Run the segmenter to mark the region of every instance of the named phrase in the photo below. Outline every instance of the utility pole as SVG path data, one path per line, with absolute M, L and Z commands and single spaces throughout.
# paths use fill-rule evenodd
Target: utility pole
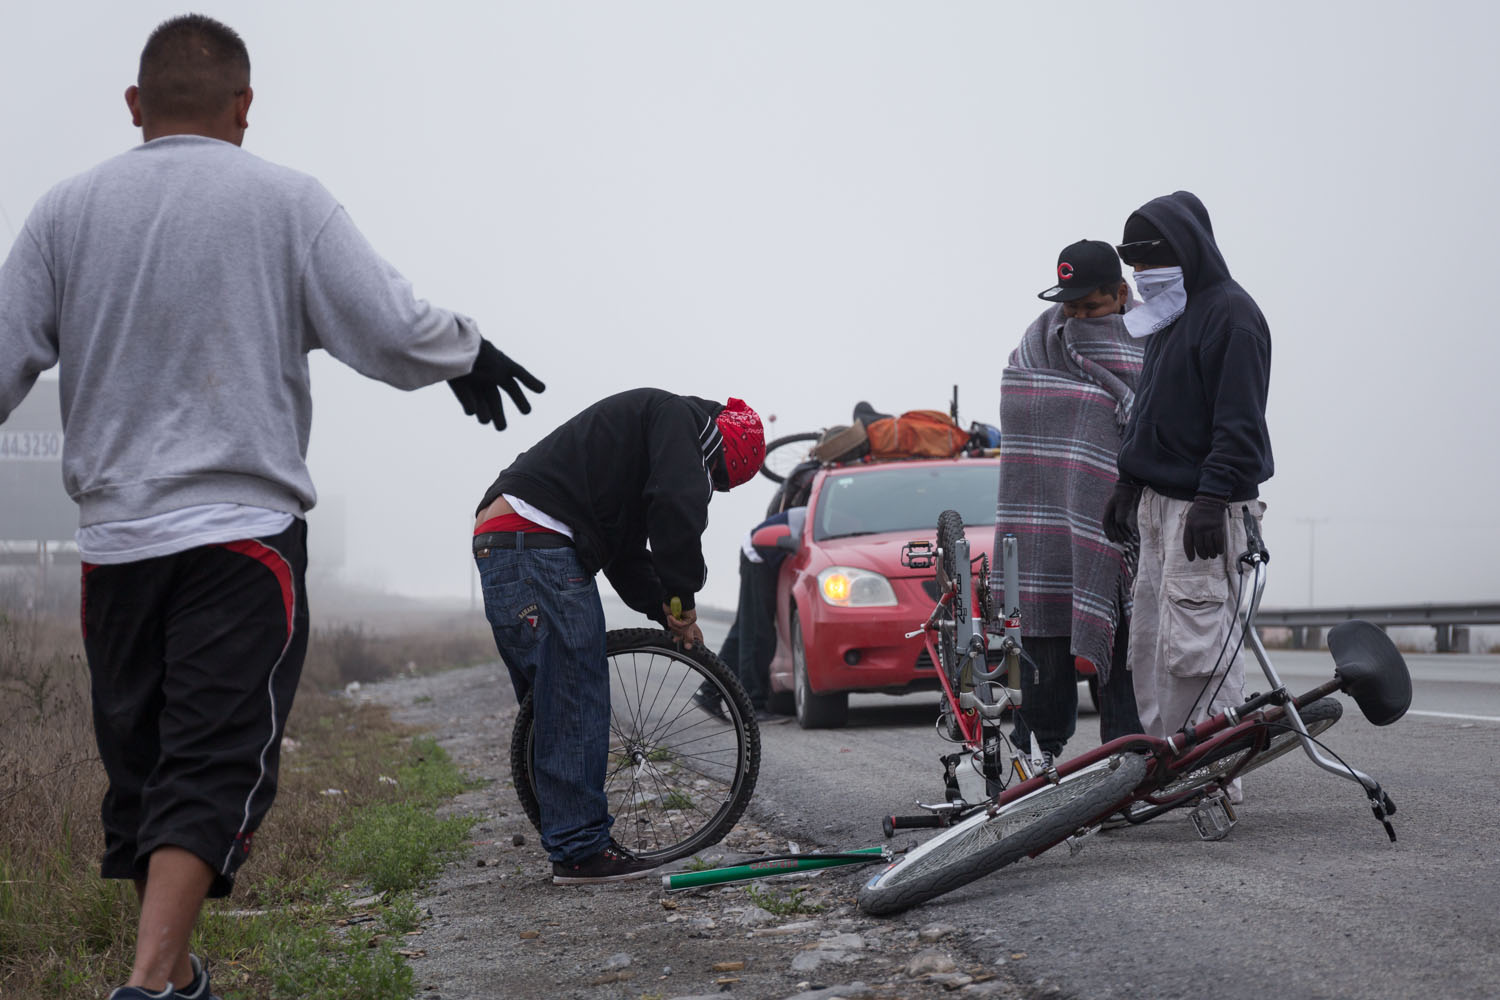
M 1300 517 L 1296 519 L 1299 523 L 1307 523 L 1309 531 L 1309 544 L 1308 553 L 1309 557 L 1308 602 L 1308 607 L 1315 607 L 1315 534 L 1317 524 L 1326 522 L 1330 519 L 1326 517 Z

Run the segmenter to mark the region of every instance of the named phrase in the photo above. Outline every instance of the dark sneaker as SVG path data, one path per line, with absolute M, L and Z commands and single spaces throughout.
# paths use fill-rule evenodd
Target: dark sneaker
M 197 956 L 190 954 L 189 958 L 193 974 L 193 977 L 187 988 L 177 990 L 173 995 L 174 1000 L 221 1000 L 216 996 L 212 994 L 208 974 Z
M 560 885 L 589 884 L 641 879 L 659 866 L 658 862 L 647 861 L 637 857 L 611 839 L 608 846 L 598 853 L 581 861 L 571 863 L 553 862 L 553 882 Z
M 705 681 L 695 692 L 692 697 L 693 704 L 711 716 L 724 721 L 729 721 L 719 691 L 709 683 Z
M 212 994 L 207 973 L 198 957 L 190 954 L 189 958 L 193 976 L 187 989 L 177 990 L 169 983 L 167 989 L 160 993 L 155 993 L 140 987 L 129 986 L 117 988 L 109 995 L 108 1000 L 221 1000 Z

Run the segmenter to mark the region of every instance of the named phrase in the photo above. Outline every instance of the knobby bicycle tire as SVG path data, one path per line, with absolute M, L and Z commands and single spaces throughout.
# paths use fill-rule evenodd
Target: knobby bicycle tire
M 964 538 L 964 527 L 961 515 L 952 509 L 941 512 L 937 524 L 937 544 L 939 552 L 936 574 L 936 582 L 940 591 L 945 591 L 958 576 L 955 542 Z M 959 685 L 961 679 L 956 674 L 958 653 L 956 641 L 956 625 L 961 608 L 950 604 L 947 624 L 939 624 L 938 639 L 940 660 L 939 669 L 943 670 L 955 686 Z M 959 599 L 968 600 L 968 594 L 962 594 Z
M 1153 794 L 1158 798 L 1170 797 L 1178 801 L 1160 805 L 1140 802 L 1130 810 L 1130 820 L 1134 823 L 1145 822 L 1188 802 L 1181 796 L 1218 781 L 1235 770 L 1252 750 L 1255 737 L 1253 731 L 1229 741 L 1199 762 L 1192 771 L 1179 775 Z M 1278 726 L 1272 730 L 1265 749 L 1251 758 L 1236 776 L 1245 774 L 1274 760 L 1299 747 L 1300 741 L 1295 730 Z M 1342 704 L 1334 698 L 1323 698 L 1298 710 L 1310 735 L 1316 737 L 1341 719 Z
M 1028 856 L 1037 855 L 1109 813 L 1126 800 L 1145 778 L 1149 759 L 1142 753 L 1117 754 L 1066 776 L 1056 785 L 1048 784 L 1002 807 L 993 817 L 985 809 L 927 841 L 871 878 L 858 895 L 859 908 L 874 915 L 894 914 L 952 890 Z
M 679 649 L 668 632 L 648 629 L 612 630 L 605 636 L 611 689 L 610 745 L 605 787 L 615 840 L 638 856 L 663 864 L 693 854 L 717 843 L 731 830 L 750 803 L 759 773 L 760 735 L 747 694 L 723 662 L 703 647 Z M 533 826 L 541 830 L 541 813 L 533 779 L 533 706 L 530 694 L 521 705 L 511 740 L 511 772 L 519 800 Z M 713 717 L 693 702 L 693 695 L 706 681 L 718 694 L 728 721 Z
M 945 510 L 940 514 L 937 524 L 937 545 L 940 551 L 937 581 L 940 590 L 945 590 L 958 575 L 955 542 L 964 539 L 964 526 L 961 514 L 954 510 Z M 959 596 L 965 601 L 970 597 L 967 593 Z
M 819 432 L 806 432 L 779 437 L 766 444 L 766 457 L 759 471 L 764 476 L 774 482 L 780 484 L 785 482 L 786 474 L 800 462 L 806 451 L 799 451 L 799 460 L 786 467 L 786 471 L 779 471 L 771 466 L 771 456 L 778 449 L 791 445 L 809 442 L 817 442 L 823 435 Z M 784 461 L 777 464 L 784 465 Z

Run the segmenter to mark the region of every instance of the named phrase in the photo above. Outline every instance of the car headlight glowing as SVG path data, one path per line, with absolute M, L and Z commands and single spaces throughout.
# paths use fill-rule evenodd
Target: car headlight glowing
M 819 593 L 827 604 L 842 607 L 866 607 L 895 606 L 898 602 L 892 586 L 884 576 L 867 570 L 848 567 L 835 566 L 824 569 L 817 576 Z

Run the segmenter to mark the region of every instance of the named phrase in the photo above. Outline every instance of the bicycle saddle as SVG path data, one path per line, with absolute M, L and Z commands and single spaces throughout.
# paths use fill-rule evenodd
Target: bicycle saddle
M 1352 697 L 1368 720 L 1378 726 L 1390 725 L 1400 719 L 1410 706 L 1412 691 L 1409 671 L 1401 654 L 1383 630 L 1367 621 L 1349 620 L 1329 630 L 1327 642 L 1329 650 L 1336 662 L 1335 674 L 1341 680 L 1341 689 Z

